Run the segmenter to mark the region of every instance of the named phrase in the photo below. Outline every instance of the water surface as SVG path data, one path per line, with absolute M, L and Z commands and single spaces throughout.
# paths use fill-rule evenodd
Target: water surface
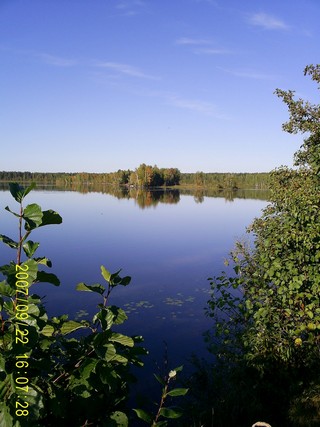
M 36 256 L 47 256 L 53 263 L 52 271 L 62 280 L 60 287 L 41 283 L 34 291 L 45 298 L 47 309 L 51 315 L 69 314 L 71 318 L 80 312 L 92 316 L 96 311 L 96 306 L 100 301 L 98 295 L 75 291 L 76 284 L 83 281 L 89 284 L 104 283 L 99 271 L 102 264 L 113 273 L 121 268 L 123 275 L 132 276 L 132 282 L 128 287 L 114 290 L 110 302 L 125 308 L 130 320 L 123 326 L 126 333 L 143 336 L 150 355 L 147 366 L 150 371 L 155 371 L 155 360 L 160 364 L 167 343 L 170 367 L 183 364 L 193 351 L 202 357 L 207 355 L 202 336 L 203 332 L 210 327 L 212 321 L 204 316 L 204 311 L 210 290 L 207 278 L 219 274 L 225 267 L 223 262 L 232 248 L 236 239 L 248 238 L 246 228 L 268 203 L 263 200 L 230 196 L 210 197 L 203 194 L 183 194 L 179 192 L 155 192 L 115 195 L 93 192 L 82 193 L 73 191 L 40 190 L 30 193 L 24 203 L 38 203 L 43 210 L 51 208 L 59 212 L 63 219 L 63 223 L 38 229 L 32 235 L 32 240 L 41 242 Z M 16 239 L 18 233 L 16 219 L 3 209 L 8 204 L 12 210 L 18 206 L 7 191 L 1 191 L 0 196 L 0 233 Z M 0 249 L 1 265 L 14 258 L 14 251 L 1 244 Z

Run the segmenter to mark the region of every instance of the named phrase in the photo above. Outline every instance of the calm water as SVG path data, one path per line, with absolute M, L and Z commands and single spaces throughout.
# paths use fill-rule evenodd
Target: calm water
M 145 336 L 145 344 L 150 353 L 146 368 L 155 373 L 155 360 L 161 365 L 166 341 L 168 348 L 170 369 L 183 363 L 193 351 L 202 356 L 207 355 L 201 334 L 210 327 L 211 321 L 205 317 L 204 311 L 209 295 L 208 277 L 218 275 L 225 268 L 223 262 L 232 248 L 236 239 L 247 237 L 245 229 L 268 203 L 263 200 L 218 197 L 173 193 L 140 193 L 133 198 L 123 198 L 101 193 L 83 193 L 68 191 L 41 191 L 30 192 L 24 203 L 37 203 L 44 209 L 55 209 L 63 218 L 63 224 L 45 227 L 34 232 L 32 239 L 41 243 L 36 256 L 47 256 L 53 263 L 52 271 L 61 279 L 61 285 L 57 288 L 52 285 L 42 284 L 33 291 L 42 296 L 46 295 L 46 305 L 51 315 L 69 314 L 71 318 L 81 311 L 92 315 L 100 301 L 96 295 L 75 291 L 76 284 L 82 281 L 88 284 L 104 283 L 99 271 L 102 264 L 112 272 L 122 268 L 122 274 L 132 276 L 132 282 L 128 287 L 114 290 L 110 302 L 125 308 L 130 320 L 124 325 L 125 333 Z M 18 206 L 7 191 L 0 191 L 0 233 L 15 239 L 17 235 L 16 219 L 2 208 L 8 205 L 12 210 Z M 1 265 L 14 258 L 14 251 L 1 244 L 0 249 Z

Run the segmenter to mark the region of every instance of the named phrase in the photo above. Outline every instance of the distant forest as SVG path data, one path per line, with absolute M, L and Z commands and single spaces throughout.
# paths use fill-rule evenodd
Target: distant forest
M 83 186 L 103 186 L 107 185 L 132 187 L 139 188 L 164 187 L 191 187 L 225 189 L 268 189 L 269 173 L 206 173 L 202 172 L 190 173 L 182 173 L 176 168 L 162 168 L 142 164 L 134 170 L 120 170 L 110 173 L 67 173 L 63 172 L 59 173 L 28 172 L 0 171 L 0 182 L 14 182 L 27 183 L 34 182 L 45 185 L 48 184 L 66 187 Z

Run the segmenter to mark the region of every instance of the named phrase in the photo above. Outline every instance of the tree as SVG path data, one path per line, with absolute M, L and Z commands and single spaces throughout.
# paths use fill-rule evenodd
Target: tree
M 215 336 L 220 336 L 220 354 L 236 361 L 245 360 L 247 365 L 253 367 L 267 377 L 269 372 L 277 372 L 286 375 L 286 396 L 281 396 L 291 408 L 291 425 L 317 426 L 320 421 L 319 363 L 320 359 L 320 208 L 319 190 L 320 185 L 320 106 L 301 99 L 295 100 L 293 91 L 284 91 L 277 88 L 276 93 L 288 107 L 290 118 L 283 126 L 284 131 L 291 133 L 309 133 L 300 149 L 295 155 L 295 170 L 283 166 L 272 173 L 271 184 L 271 202 L 265 209 L 261 217 L 255 220 L 249 230 L 254 236 L 254 246 L 253 250 L 239 242 L 231 255 L 234 272 L 232 277 L 225 273 L 219 278 L 211 282 L 214 293 L 209 302 L 208 314 L 216 319 Z M 310 75 L 313 80 L 320 84 L 320 65 L 305 67 L 305 75 Z M 306 410 L 301 422 L 297 422 L 297 407 L 300 412 Z M 306 397 L 312 392 L 316 402 L 313 406 Z M 307 411 L 302 399 L 311 405 Z
M 167 186 L 179 185 L 180 179 L 180 171 L 176 168 L 168 168 L 162 170 L 163 174 L 164 184 Z
M 320 142 L 319 138 L 320 134 L 320 105 L 316 105 L 302 99 L 294 100 L 294 96 L 295 92 L 291 90 L 285 91 L 277 89 L 276 94 L 287 104 L 290 116 L 289 121 L 283 124 L 283 129 L 290 133 L 309 133 L 309 137 L 304 140 L 304 143 L 299 151 L 295 154 L 295 164 L 301 166 L 305 166 L 310 169 L 310 167 L 315 174 L 318 174 L 320 170 Z M 304 73 L 306 75 L 310 75 L 313 80 L 320 84 L 320 64 L 316 65 L 310 65 L 305 68 Z
M 194 183 L 198 186 L 204 186 L 205 184 L 205 174 L 203 172 L 197 171 L 194 177 Z

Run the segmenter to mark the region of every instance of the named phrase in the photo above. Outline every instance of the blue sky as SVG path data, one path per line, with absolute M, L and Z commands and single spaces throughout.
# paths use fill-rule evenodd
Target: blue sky
M 281 124 L 289 118 L 286 107 L 273 93 L 276 88 L 296 90 L 297 96 L 317 102 L 316 85 L 302 73 L 306 64 L 319 63 L 320 17 L 320 2 L 315 0 L 54 0 L 0 0 L 0 135 L 1 145 L 0 170 L 88 172 L 109 172 L 121 169 L 133 169 L 143 162 L 161 167 L 177 167 L 183 172 L 243 172 L 268 171 L 283 164 L 292 165 L 293 154 L 302 143 L 303 136 L 293 136 L 282 132 Z

